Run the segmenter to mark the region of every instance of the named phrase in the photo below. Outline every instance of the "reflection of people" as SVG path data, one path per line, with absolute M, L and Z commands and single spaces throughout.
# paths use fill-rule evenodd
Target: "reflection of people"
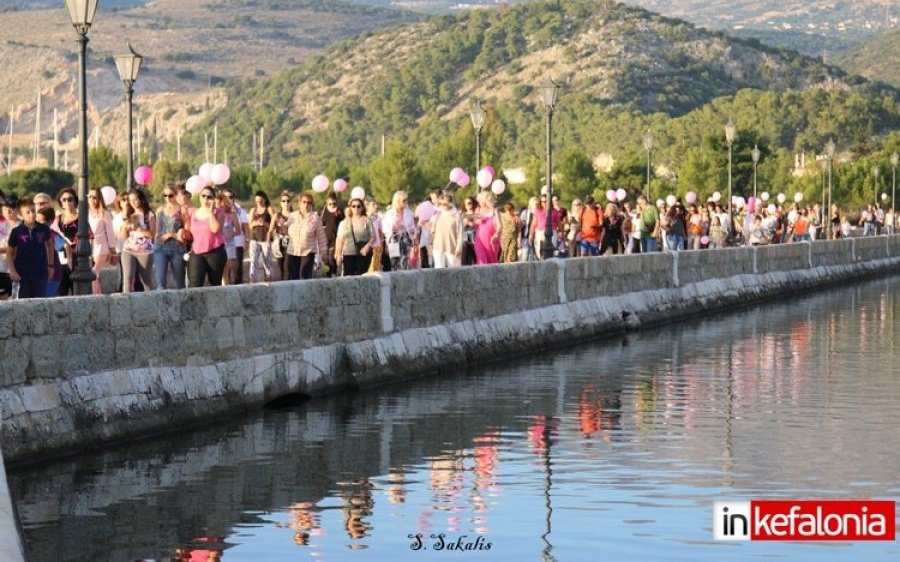
M 218 537 L 203 537 L 194 539 L 193 543 L 210 543 L 210 548 L 179 548 L 175 550 L 175 556 L 172 562 L 217 562 L 221 560 L 224 548 L 223 539 Z
M 388 477 L 390 484 L 386 490 L 386 494 L 391 504 L 401 504 L 405 502 L 406 491 L 404 486 L 405 482 L 405 473 L 403 469 L 398 467 L 399 468 L 391 468 Z
M 365 476 L 352 482 L 342 484 L 343 488 L 337 495 L 345 502 L 341 510 L 344 516 L 344 525 L 349 537 L 353 539 L 359 539 L 367 537 L 370 527 L 362 518 L 371 515 L 374 504 L 372 496 L 372 485 Z
M 311 502 L 298 502 L 293 504 L 288 508 L 293 519 L 287 523 L 279 526 L 293 528 L 295 531 L 293 538 L 296 545 L 305 546 L 309 545 L 310 536 L 318 533 L 319 525 L 316 514 L 312 511 L 313 505 Z
M 592 386 L 588 386 L 583 389 L 579 402 L 578 412 L 582 434 L 587 437 L 601 430 L 604 440 L 610 439 L 609 431 L 617 429 L 619 425 L 620 400 L 617 395 L 609 397 L 597 391 Z

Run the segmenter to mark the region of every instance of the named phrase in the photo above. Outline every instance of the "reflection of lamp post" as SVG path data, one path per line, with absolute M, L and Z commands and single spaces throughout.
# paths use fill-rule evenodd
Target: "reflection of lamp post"
M 725 126 L 725 133 L 728 146 L 728 187 L 729 197 L 728 201 L 729 223 L 729 236 L 732 236 L 734 232 L 733 227 L 733 204 L 732 181 L 732 149 L 736 131 L 736 127 L 730 116 Z
M 542 259 L 548 259 L 553 257 L 552 232 L 552 115 L 558 99 L 560 86 L 551 80 L 546 80 L 540 88 L 541 98 L 547 113 L 546 132 L 547 166 L 547 198 L 544 240 L 542 244 Z
M 754 147 L 751 151 L 751 155 L 754 167 L 753 169 L 754 173 L 753 179 L 754 185 L 754 201 L 757 197 L 757 166 L 760 159 L 761 153 L 756 144 Z
M 653 147 L 654 139 L 650 131 L 647 131 L 643 138 L 643 144 L 647 152 L 647 188 L 646 195 L 648 202 L 651 198 L 651 154 Z
M 551 500 L 552 474 L 552 468 L 551 449 L 552 439 L 551 432 L 555 422 L 555 418 L 550 416 L 544 416 L 544 425 L 541 439 L 543 447 L 543 451 L 545 474 L 545 485 L 544 489 L 546 518 L 545 519 L 545 532 L 541 537 L 545 544 L 542 554 L 542 560 L 547 561 L 556 561 L 552 554 L 553 546 L 549 541 L 549 537 L 552 531 L 552 514 L 553 510 Z
M 832 173 L 833 161 L 836 147 L 833 139 L 830 139 L 826 145 L 826 154 L 828 158 L 828 202 L 825 220 L 828 230 L 825 235 L 834 240 L 834 234 L 833 229 L 830 224 L 831 218 L 832 196 L 832 190 L 833 186 L 832 181 Z
M 140 72 L 143 57 L 137 53 L 136 54 L 129 41 L 128 46 L 129 53 L 115 56 L 115 61 L 120 78 L 125 86 L 126 99 L 127 105 L 127 118 L 128 124 L 127 131 L 128 135 L 127 152 L 127 185 L 130 190 L 133 186 L 133 164 L 134 160 L 133 155 L 133 106 L 132 102 L 133 96 L 133 86 L 137 79 Z
M 893 221 L 891 233 L 895 232 L 893 227 L 897 224 L 895 199 L 896 197 L 896 171 L 897 167 L 900 162 L 900 156 L 897 152 L 893 152 L 891 156 L 891 162 L 893 171 L 891 203 L 892 215 L 892 221 Z
M 79 204 L 78 211 L 77 241 L 74 254 L 76 261 L 70 277 L 73 282 L 74 294 L 79 295 L 89 295 L 92 291 L 91 285 L 95 277 L 90 265 L 91 249 L 88 219 L 87 193 L 88 177 L 86 62 L 87 35 L 96 12 L 98 0 L 65 0 L 65 4 L 72 23 L 78 36 L 79 50 L 79 82 L 80 114 L 79 133 L 81 161 L 78 189 Z
M 482 128 L 484 124 L 486 115 L 484 109 L 482 108 L 480 100 L 475 100 L 470 111 L 470 116 L 475 133 L 476 147 L 475 154 L 476 172 L 480 170 L 480 136 Z

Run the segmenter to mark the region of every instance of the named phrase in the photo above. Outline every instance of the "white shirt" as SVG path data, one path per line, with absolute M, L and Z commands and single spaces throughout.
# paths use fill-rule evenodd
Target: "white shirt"
M 385 212 L 382 217 L 382 231 L 386 239 L 390 240 L 394 233 L 394 225 L 398 218 L 396 209 L 392 207 Z M 416 226 L 413 212 L 407 206 L 404 210 L 402 219 L 401 219 L 406 231 L 411 237 L 415 235 Z
M 235 203 L 235 213 L 237 216 L 240 223 L 235 230 L 235 235 L 233 239 L 234 245 L 237 247 L 245 247 L 245 239 L 243 225 L 249 224 L 249 219 L 245 210 L 239 205 Z

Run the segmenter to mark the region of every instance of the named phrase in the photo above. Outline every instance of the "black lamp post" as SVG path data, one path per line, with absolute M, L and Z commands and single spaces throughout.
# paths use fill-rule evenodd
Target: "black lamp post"
M 541 99 L 547 112 L 546 131 L 547 166 L 547 189 L 546 220 L 544 238 L 542 245 L 542 259 L 548 259 L 553 257 L 554 253 L 552 242 L 552 121 L 552 115 L 558 100 L 560 85 L 549 79 L 542 84 L 540 89 Z
M 88 40 L 87 35 L 98 7 L 98 0 L 64 0 L 67 11 L 78 36 L 77 41 L 79 45 L 79 84 L 80 114 L 79 133 L 81 162 L 78 189 L 79 204 L 78 211 L 77 241 L 74 254 L 75 258 L 74 269 L 70 276 L 75 295 L 89 295 L 92 291 L 91 284 L 95 278 L 90 261 L 92 252 L 89 233 L 87 197 L 88 185 L 87 110 L 86 75 L 86 52 Z
M 120 77 L 125 87 L 125 91 L 127 106 L 128 133 L 127 156 L 127 185 L 130 191 L 134 184 L 133 174 L 134 161 L 133 154 L 133 87 L 139 75 L 143 58 L 140 54 L 136 53 L 129 42 L 128 47 L 129 53 L 122 54 L 115 57 L 116 66 Z
M 829 239 L 834 239 L 834 233 L 831 223 L 832 192 L 833 180 L 832 173 L 833 162 L 836 146 L 832 138 L 828 142 L 826 145 L 826 154 L 828 158 L 828 202 L 825 217 L 825 222 L 827 229 L 827 235 Z
M 729 227 L 729 237 L 733 236 L 734 232 L 733 221 L 733 204 L 732 181 L 733 144 L 736 133 L 736 126 L 730 116 L 725 126 L 725 134 L 728 147 L 728 190 L 729 196 L 728 201 Z
M 482 108 L 480 100 L 475 100 L 470 111 L 470 116 L 475 133 L 476 148 L 475 151 L 475 166 L 476 174 L 480 169 L 480 134 L 485 121 L 486 114 L 483 108 Z M 476 191 L 480 188 L 476 187 Z
M 754 201 L 757 197 L 757 167 L 761 156 L 761 152 L 756 144 L 754 147 L 751 151 L 751 155 L 754 167 L 753 169 L 754 173 L 753 179 L 754 185 Z
M 878 202 L 878 185 L 879 181 L 880 171 L 879 167 L 876 165 L 871 169 L 874 177 L 874 189 L 875 205 L 877 208 Z
M 900 162 L 900 156 L 897 152 L 893 152 L 891 156 L 891 162 L 893 171 L 891 204 L 893 225 L 890 233 L 894 233 L 894 227 L 897 222 L 895 201 L 896 199 L 896 171 L 897 167 Z
M 643 144 L 647 152 L 647 180 L 646 195 L 648 202 L 651 198 L 651 154 L 654 143 L 654 139 L 651 132 L 647 131 L 643 138 Z

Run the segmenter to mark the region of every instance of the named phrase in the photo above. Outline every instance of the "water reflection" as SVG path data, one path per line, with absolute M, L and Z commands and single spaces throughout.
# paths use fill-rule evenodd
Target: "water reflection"
M 842 550 L 814 545 L 722 545 L 711 542 L 711 501 L 726 498 L 823 496 L 892 498 L 899 495 L 900 456 L 894 450 L 895 435 L 900 434 L 900 375 L 895 348 L 900 331 L 893 321 L 900 303 L 900 279 L 884 280 L 715 318 L 674 325 L 618 341 L 586 345 L 555 355 L 451 377 L 432 378 L 312 403 L 292 410 L 272 411 L 205 430 L 11 474 L 34 560 L 295 560 L 299 554 L 314 560 L 423 558 L 411 549 L 411 537 L 420 534 L 427 549 L 466 550 L 468 559 L 588 560 L 596 558 L 743 559 L 776 556 L 810 559 L 898 559 L 897 544 L 855 544 Z

